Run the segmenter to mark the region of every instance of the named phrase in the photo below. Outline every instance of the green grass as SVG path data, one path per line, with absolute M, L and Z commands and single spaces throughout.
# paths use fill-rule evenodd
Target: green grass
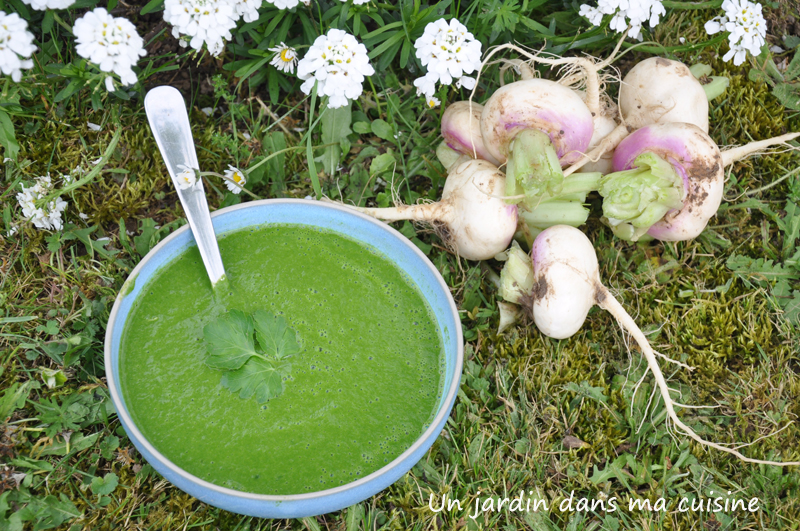
M 181 214 L 138 102 L 122 105 L 116 122 L 105 112 L 89 113 L 74 100 L 46 111 L 35 134 L 20 136 L 22 170 L 6 165 L 0 208 L 18 217 L 12 184 L 17 178 L 69 171 L 100 156 L 117 128 L 123 129 L 120 142 L 100 179 L 73 192 L 66 218 L 76 224 L 57 241 L 30 226 L 14 237 L 0 237 L 0 385 L 6 396 L 23 389 L 23 399 L 0 401 L 11 417 L 0 429 L 0 516 L 22 509 L 28 529 L 111 529 L 297 530 L 567 529 L 571 530 L 800 529 L 800 475 L 796 469 L 744 464 L 728 454 L 703 448 L 668 427 L 660 398 L 649 403 L 653 382 L 648 378 L 633 392 L 646 364 L 611 316 L 595 308 L 579 334 L 560 342 L 542 337 L 533 326 L 519 326 L 497 336 L 496 292 L 480 266 L 446 254 L 432 231 L 406 224 L 397 225 L 426 251 L 451 286 L 461 309 L 468 346 L 461 391 L 445 430 L 421 462 L 395 484 L 369 500 L 341 512 L 295 521 L 260 520 L 228 513 L 197 501 L 160 478 L 131 446 L 109 404 L 102 359 L 104 328 L 117 291 L 142 255 L 180 222 Z M 754 458 L 800 460 L 800 355 L 799 330 L 781 309 L 774 279 L 737 274 L 726 265 L 732 254 L 787 263 L 798 247 L 777 221 L 786 221 L 787 201 L 800 202 L 800 179 L 797 175 L 751 196 L 742 195 L 764 187 L 798 165 L 798 155 L 786 154 L 750 159 L 735 166 L 727 182 L 724 207 L 700 239 L 683 243 L 628 244 L 613 238 L 594 215 L 587 230 L 599 253 L 601 275 L 660 352 L 697 368 L 691 372 L 661 363 L 672 387 L 681 391 L 681 402 L 712 407 L 684 410 L 681 417 L 702 436 L 720 443 L 754 443 L 741 451 Z M 390 184 L 404 202 L 438 197 L 445 176 L 432 151 L 438 137 L 438 111 L 423 111 L 392 75 L 353 108 L 353 122 L 370 123 L 370 133 L 355 134 L 341 171 L 321 178 L 322 189 L 332 197 L 355 202 L 390 202 Z M 712 136 L 723 146 L 799 130 L 800 118 L 785 111 L 765 87 L 748 81 L 746 68 L 734 68 L 705 51 L 701 57 L 680 56 L 688 62 L 704 59 L 733 79 L 727 94 L 711 105 Z M 233 131 L 229 106 L 209 119 L 195 108 L 191 114 L 202 168 L 222 172 L 230 162 L 244 167 L 275 150 L 273 133 L 281 130 L 255 100 L 238 100 Z M 303 151 L 294 151 L 250 184 L 257 195 L 303 197 L 313 192 Z M 680 497 L 710 497 L 712 491 L 747 500 L 759 497 L 759 512 L 698 513 L 677 511 Z M 528 497 L 546 499 L 549 512 L 494 511 L 470 519 L 476 499 L 516 497 L 523 489 Z M 306 114 L 290 97 L 274 113 L 291 112 L 292 125 L 282 136 L 287 146 L 302 146 Z M 558 506 L 572 494 L 592 500 L 617 497 L 618 511 L 559 511 Z M 666 511 L 628 511 L 629 498 L 668 501 Z M 430 511 L 431 494 L 436 506 L 444 495 L 462 502 L 463 511 Z M 75 234 L 82 227 L 97 226 L 89 238 L 110 237 L 108 245 L 93 247 Z M 60 371 L 67 381 L 51 389 L 44 385 L 45 370 Z M 240 199 L 211 190 L 208 198 L 214 208 Z M 388 152 L 395 164 L 374 166 L 371 161 Z M 697 30 L 697 20 L 685 17 L 672 22 Z M 376 119 L 384 120 L 394 134 L 378 134 Z M 100 133 L 88 130 L 86 121 L 101 123 L 109 116 Z M 18 130 L 35 120 L 16 120 Z

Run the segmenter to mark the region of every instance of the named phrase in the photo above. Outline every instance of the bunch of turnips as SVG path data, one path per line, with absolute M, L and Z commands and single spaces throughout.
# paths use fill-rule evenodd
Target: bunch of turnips
M 520 314 L 506 303 L 518 304 L 546 337 L 568 339 L 580 329 L 594 304 L 610 312 L 639 345 L 666 406 L 669 421 L 692 439 L 750 462 L 766 463 L 700 437 L 678 417 L 672 397 L 652 347 L 630 316 L 600 280 L 598 262 L 591 242 L 580 229 L 590 214 L 585 205 L 588 193 L 597 192 L 602 198 L 602 221 L 621 240 L 683 241 L 698 237 L 719 208 L 723 194 L 725 168 L 735 161 L 773 145 L 784 144 L 800 135 L 793 133 L 724 151 L 709 137 L 708 102 L 724 92 L 728 79 L 710 77 L 710 68 L 702 64 L 690 68 L 679 61 L 653 57 L 636 64 L 622 81 L 617 105 L 601 91 L 606 81 L 599 72 L 611 63 L 587 58 L 555 58 L 532 55 L 509 44 L 495 49 L 514 48 L 530 61 L 508 61 L 523 79 L 500 87 L 481 104 L 470 100 L 453 103 L 446 108 L 441 123 L 443 140 L 436 153 L 449 172 L 440 203 L 359 210 L 386 221 L 410 220 L 430 222 L 447 246 L 457 255 L 470 260 L 505 259 L 498 286 L 504 313 Z M 565 65 L 567 74 L 557 81 L 536 78 L 531 64 Z M 503 327 L 514 321 L 501 315 Z

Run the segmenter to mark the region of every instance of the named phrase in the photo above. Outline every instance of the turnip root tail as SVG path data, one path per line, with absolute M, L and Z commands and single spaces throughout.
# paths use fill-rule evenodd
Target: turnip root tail
M 656 359 L 655 353 L 644 335 L 627 312 L 606 288 L 598 283 L 596 294 L 596 304 L 610 313 L 614 316 L 622 328 L 631 334 L 640 347 L 648 363 L 648 368 L 653 374 L 664 402 L 670 419 L 688 436 L 701 444 L 733 455 L 745 462 L 777 466 L 798 466 L 800 462 L 779 462 L 749 458 L 735 450 L 704 439 L 694 432 L 691 428 L 681 421 L 674 409 L 675 404 L 670 395 L 668 386 Z
M 721 152 L 723 164 L 726 167 L 739 160 L 743 159 L 768 147 L 785 143 L 800 136 L 800 132 L 794 132 L 764 140 L 748 143 L 748 144 Z
M 449 203 L 434 202 L 436 203 L 424 203 L 412 205 L 403 205 L 385 208 L 367 208 L 348 205 L 348 207 L 381 220 L 389 222 L 405 220 L 428 222 L 432 222 L 436 220 L 443 220 L 451 215 L 452 207 Z

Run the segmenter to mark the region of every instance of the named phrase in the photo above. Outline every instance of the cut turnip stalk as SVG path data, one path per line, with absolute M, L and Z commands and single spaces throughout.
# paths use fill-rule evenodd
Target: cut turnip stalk
M 441 133 L 448 147 L 459 153 L 466 155 L 472 158 L 478 158 L 490 161 L 493 164 L 498 165 L 498 161 L 487 151 L 482 138 L 480 124 L 483 105 L 466 101 L 460 101 L 449 105 L 442 116 L 441 127 Z
M 510 155 L 506 167 L 506 196 L 516 196 L 523 193 L 526 197 L 539 196 L 544 194 L 557 195 L 562 189 L 564 177 L 556 151 L 547 134 L 537 130 L 527 129 L 519 132 L 511 141 L 509 148 Z
M 711 76 L 712 68 L 708 65 L 702 63 L 698 63 L 688 68 L 694 76 L 701 84 L 709 102 L 722 95 L 726 90 L 730 83 L 730 78 L 722 76 Z
M 517 305 L 500 301 L 498 301 L 499 317 L 500 315 L 497 333 L 500 334 L 518 322 L 522 316 L 522 311 Z
M 487 260 L 507 248 L 515 232 L 518 218 L 516 205 L 509 205 L 501 198 L 505 188 L 505 175 L 488 161 L 477 159 L 471 160 L 464 156 L 453 165 L 444 186 L 441 202 L 399 206 L 391 208 L 370 208 L 350 207 L 384 221 L 412 220 L 430 223 L 448 248 L 463 258 L 474 260 Z
M 437 157 L 447 171 L 464 155 L 452 149 L 447 145 L 446 141 L 442 141 L 436 150 Z
M 506 253 L 506 260 L 500 275 L 499 295 L 506 301 L 516 304 L 520 304 L 522 299 L 530 294 L 534 283 L 534 277 L 531 259 L 529 254 L 522 250 L 518 243 L 514 241 L 511 248 Z
M 614 233 L 623 240 L 636 241 L 647 232 L 650 227 L 660 220 L 671 210 L 680 210 L 683 206 L 682 200 L 685 194 L 683 179 L 669 162 L 649 151 L 645 151 L 634 160 L 633 168 L 606 175 L 601 181 L 599 192 L 603 197 L 603 213 Z
M 631 317 L 600 280 L 598 261 L 592 244 L 580 230 L 566 226 L 556 226 L 543 231 L 535 240 L 532 248 L 534 283 L 531 293 L 534 321 L 543 334 L 558 339 L 568 338 L 581 328 L 589 311 L 595 304 L 612 314 L 623 329 L 630 333 L 639 346 L 654 377 L 670 421 L 689 437 L 701 444 L 733 455 L 746 462 L 781 466 L 800 465 L 800 462 L 775 462 L 748 458 L 736 450 L 703 439 L 679 418 L 675 410 L 676 402 L 671 398 L 670 391 L 652 348 L 644 335 Z

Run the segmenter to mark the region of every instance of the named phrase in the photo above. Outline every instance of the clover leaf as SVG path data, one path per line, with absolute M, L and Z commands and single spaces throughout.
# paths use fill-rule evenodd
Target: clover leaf
M 284 318 L 262 310 L 257 311 L 251 315 L 238 310 L 231 310 L 206 326 L 203 331 L 205 343 L 209 354 L 205 361 L 206 365 L 214 369 L 222 370 L 221 385 L 234 393 L 238 392 L 240 398 L 247 399 L 254 397 L 258 403 L 262 404 L 281 395 L 284 389 L 284 379 L 291 373 L 291 364 L 284 360 L 300 352 L 295 331 L 287 326 Z

